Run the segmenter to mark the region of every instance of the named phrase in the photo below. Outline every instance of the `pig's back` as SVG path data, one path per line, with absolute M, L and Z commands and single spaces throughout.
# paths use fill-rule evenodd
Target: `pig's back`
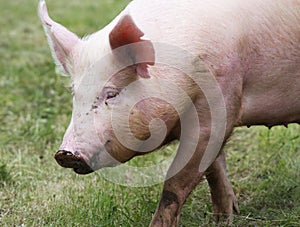
M 286 119 L 286 123 L 300 121 L 300 99 L 296 98 L 300 96 L 300 14 L 300 2 L 293 0 L 189 0 L 182 1 L 173 0 L 138 0 L 132 2 L 123 13 L 129 13 L 137 24 L 145 34 L 145 37 L 155 42 L 162 42 L 170 44 L 186 49 L 197 56 L 201 56 L 214 73 L 225 76 L 231 81 L 238 80 L 237 75 L 242 78 L 243 93 L 241 118 L 244 123 L 259 124 L 264 124 L 269 121 L 270 125 L 280 124 L 282 119 Z M 286 101 L 282 103 L 280 99 L 284 97 Z M 263 116 L 261 120 L 256 115 Z
M 130 3 L 112 22 L 103 29 L 90 37 L 92 49 L 96 50 L 98 45 L 100 48 L 109 47 L 108 40 L 108 35 L 123 15 L 129 14 L 133 19 L 137 26 L 143 31 L 145 38 L 149 39 L 153 42 L 165 43 L 177 46 L 185 49 L 198 56 L 199 55 L 210 64 L 218 65 L 223 64 L 225 58 L 229 58 L 237 61 L 238 55 L 243 52 L 243 45 L 254 46 L 259 49 L 273 48 L 271 43 L 265 43 L 265 39 L 269 39 L 269 37 L 281 36 L 287 39 L 289 38 L 285 31 L 276 31 L 276 27 L 282 22 L 282 18 L 290 23 L 290 26 L 294 26 L 292 33 L 296 36 L 300 37 L 299 33 L 300 7 L 300 2 L 293 0 L 250 0 L 246 1 L 242 0 L 187 0 L 183 1 L 173 0 L 135 0 Z M 110 50 L 96 51 L 95 53 L 104 53 Z M 107 42 L 104 46 L 102 42 Z

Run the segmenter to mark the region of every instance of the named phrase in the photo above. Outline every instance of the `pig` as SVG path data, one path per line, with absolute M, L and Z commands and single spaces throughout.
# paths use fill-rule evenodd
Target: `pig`
M 61 73 L 70 75 L 74 94 L 72 119 L 55 158 L 61 167 L 72 168 L 79 174 L 87 174 L 105 167 L 113 167 L 129 160 L 136 156 L 149 153 L 175 140 L 179 140 L 179 147 L 166 176 L 160 201 L 149 226 L 178 226 L 181 209 L 187 198 L 198 183 L 205 177 L 209 184 L 215 220 L 225 217 L 231 221 L 234 212 L 239 213 L 237 199 L 226 174 L 226 162 L 223 147 L 235 127 L 258 125 L 272 126 L 300 123 L 300 0 L 187 0 L 183 1 L 171 0 L 134 0 L 110 23 L 99 31 L 82 39 L 49 17 L 44 0 L 39 3 L 39 15 L 46 33 L 54 60 Z

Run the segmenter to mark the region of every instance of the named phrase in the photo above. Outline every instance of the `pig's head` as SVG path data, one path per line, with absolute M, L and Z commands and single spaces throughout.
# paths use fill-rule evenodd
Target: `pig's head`
M 45 1 L 40 1 L 39 14 L 46 32 L 53 57 L 59 69 L 65 74 L 70 75 L 74 94 L 72 119 L 66 132 L 61 147 L 54 157 L 61 166 L 74 169 L 76 173 L 86 174 L 103 167 L 115 166 L 128 160 L 137 155 L 150 152 L 162 145 L 170 136 L 171 130 L 178 125 L 180 115 L 186 107 L 182 95 L 177 90 L 171 91 L 172 85 L 166 79 L 170 69 L 162 65 L 158 67 L 155 61 L 155 50 L 150 40 L 143 39 L 144 34 L 136 25 L 129 15 L 120 16 L 116 21 L 99 32 L 86 38 L 81 39 L 61 25 L 53 21 L 48 15 Z M 185 83 L 178 76 L 176 90 Z M 180 108 L 174 108 L 175 102 L 180 104 Z M 187 92 L 193 93 L 191 85 Z M 162 97 L 167 97 L 169 101 L 165 101 Z

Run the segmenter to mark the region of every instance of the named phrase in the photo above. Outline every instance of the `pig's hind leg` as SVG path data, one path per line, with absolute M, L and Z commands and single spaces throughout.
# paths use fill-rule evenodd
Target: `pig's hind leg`
M 225 154 L 222 150 L 218 158 L 214 162 L 208 169 L 206 172 L 206 178 L 209 184 L 214 213 L 214 217 L 217 222 L 222 220 L 226 220 L 231 223 L 233 219 L 233 212 L 239 213 L 238 207 L 237 200 L 231 185 L 227 177 L 226 170 L 226 161 Z

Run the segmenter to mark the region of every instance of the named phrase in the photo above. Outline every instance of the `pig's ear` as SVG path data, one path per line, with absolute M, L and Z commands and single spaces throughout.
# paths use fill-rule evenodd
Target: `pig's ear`
M 43 25 L 46 34 L 48 39 L 49 45 L 51 49 L 54 60 L 58 68 L 61 72 L 65 74 L 69 74 L 68 65 L 69 58 L 72 51 L 74 47 L 80 40 L 76 35 L 61 25 L 55 22 L 49 17 L 46 5 L 45 0 L 40 0 L 39 7 L 39 15 Z
M 148 70 L 148 65 L 154 65 L 155 59 L 155 54 L 153 45 L 151 41 L 142 39 L 142 37 L 144 34 L 136 25 L 132 19 L 130 15 L 124 15 L 110 33 L 109 36 L 110 45 L 113 50 L 124 46 L 125 50 L 123 50 L 126 55 L 125 57 L 130 58 L 136 67 L 136 71 L 141 77 L 148 78 L 150 77 Z M 129 45 L 134 44 L 136 45 Z

